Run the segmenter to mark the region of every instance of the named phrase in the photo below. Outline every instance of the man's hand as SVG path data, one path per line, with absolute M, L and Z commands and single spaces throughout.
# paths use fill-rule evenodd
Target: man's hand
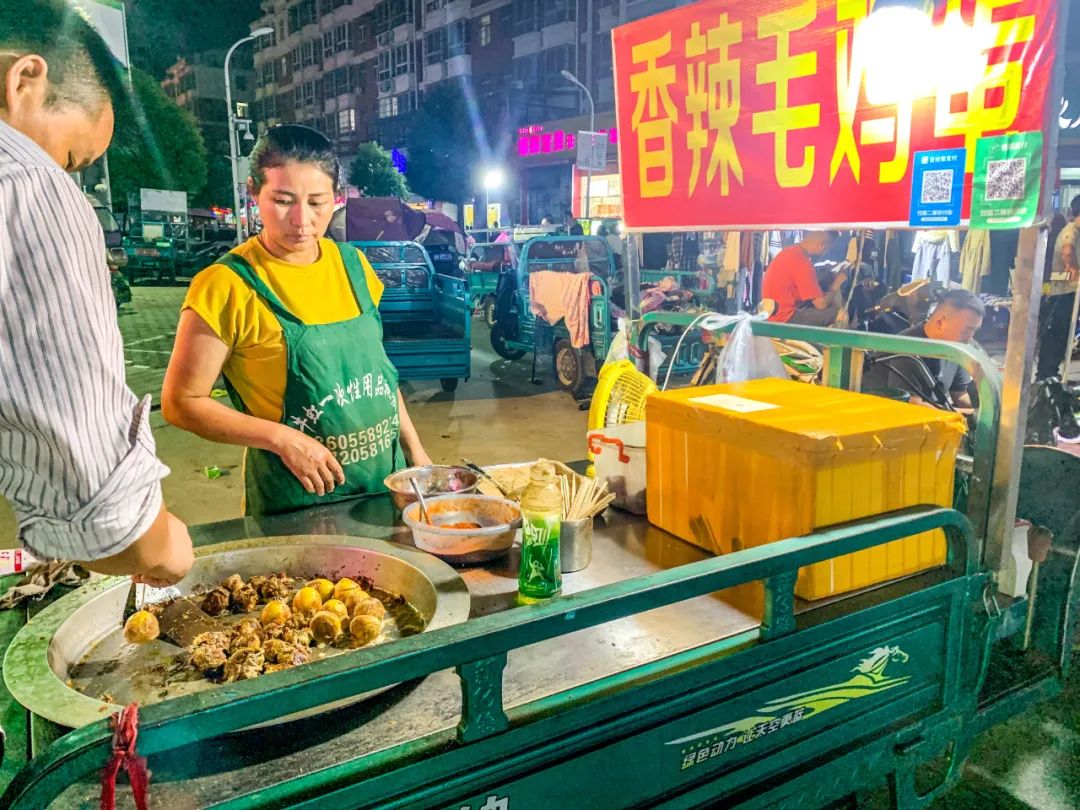
M 343 470 L 333 453 L 315 439 L 299 431 L 284 425 L 277 425 L 278 431 L 273 438 L 272 445 L 273 450 L 301 484 L 308 493 L 321 496 L 334 491 L 336 485 L 345 483 L 345 478 Z
M 830 287 L 830 291 L 838 291 L 847 280 L 847 276 L 846 272 L 837 272 L 835 275 Z

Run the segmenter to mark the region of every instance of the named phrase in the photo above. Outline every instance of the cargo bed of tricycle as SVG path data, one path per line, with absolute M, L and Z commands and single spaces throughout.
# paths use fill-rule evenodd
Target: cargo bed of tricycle
M 416 242 L 354 242 L 365 254 L 384 286 L 379 308 L 384 330 L 384 345 L 402 380 L 439 379 L 444 390 L 453 391 L 460 380 L 471 376 L 471 301 L 467 279 L 437 273 L 425 248 Z

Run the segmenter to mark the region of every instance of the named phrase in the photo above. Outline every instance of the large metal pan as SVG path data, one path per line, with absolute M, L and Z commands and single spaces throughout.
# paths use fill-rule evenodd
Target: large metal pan
M 161 640 L 137 647 L 124 643 L 120 623 L 130 580 L 112 577 L 91 583 L 58 600 L 29 621 L 13 640 L 4 659 L 3 678 L 12 695 L 27 709 L 58 724 L 75 728 L 94 722 L 134 699 L 145 705 L 217 687 L 203 678 L 170 685 L 164 695 L 156 673 L 180 648 Z M 449 565 L 426 553 L 382 541 L 344 536 L 288 536 L 246 540 L 212 546 L 200 551 L 192 571 L 177 587 L 186 595 L 199 585 L 212 586 L 235 572 L 244 577 L 281 571 L 300 577 L 367 577 L 380 589 L 403 596 L 424 621 L 424 632 L 462 622 L 470 615 L 470 596 L 464 581 Z M 286 722 L 370 697 L 374 692 L 281 719 Z M 74 673 L 87 695 L 68 685 Z M 107 691 L 113 701 L 97 699 Z M 154 589 L 148 589 L 149 601 L 154 601 Z

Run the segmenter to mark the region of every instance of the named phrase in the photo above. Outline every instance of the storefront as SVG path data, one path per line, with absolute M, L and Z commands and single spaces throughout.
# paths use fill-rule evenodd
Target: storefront
M 589 115 L 522 127 L 518 130 L 516 168 L 520 192 L 520 222 L 524 224 L 539 224 L 545 217 L 554 222 L 561 221 L 565 210 L 571 209 L 576 217 L 583 217 L 586 210 L 586 191 L 589 190 L 591 215 L 595 218 L 618 218 L 621 205 L 621 183 L 618 174 L 617 144 L 618 138 L 614 113 L 600 113 L 595 118 L 596 130 L 608 138 L 608 161 L 604 170 L 593 173 L 590 187 L 586 172 L 576 169 L 577 138 L 579 131 L 587 131 L 590 124 Z

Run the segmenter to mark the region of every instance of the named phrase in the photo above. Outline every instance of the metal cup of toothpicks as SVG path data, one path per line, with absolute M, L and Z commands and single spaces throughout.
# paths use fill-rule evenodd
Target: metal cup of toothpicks
M 560 530 L 560 560 L 562 573 L 570 573 L 587 567 L 592 560 L 593 519 L 611 504 L 615 496 L 607 491 L 607 483 L 599 484 L 593 479 L 575 475 L 560 477 L 563 505 L 563 517 Z

